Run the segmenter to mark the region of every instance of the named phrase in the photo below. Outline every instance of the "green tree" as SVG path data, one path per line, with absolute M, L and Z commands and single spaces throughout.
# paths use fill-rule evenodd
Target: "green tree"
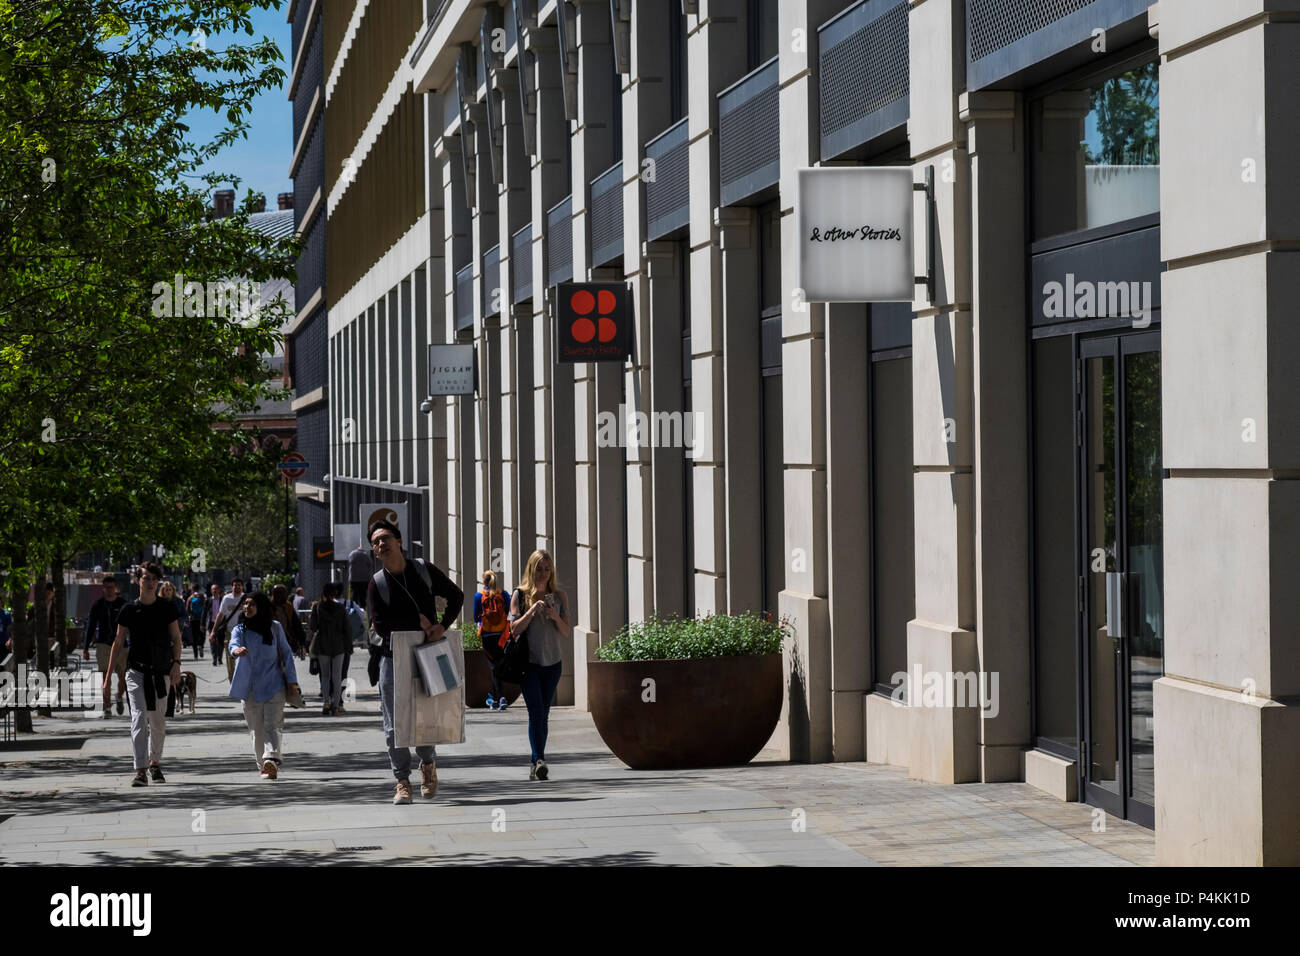
M 276 0 L 157 2 L 149 0 L 0 0 L 0 233 L 6 267 L 0 273 L 0 566 L 8 570 L 11 599 L 43 577 L 53 559 L 85 549 L 132 550 L 143 542 L 181 539 L 196 516 L 228 504 L 273 475 L 273 464 L 235 420 L 274 392 L 260 355 L 272 350 L 287 307 L 279 302 L 249 312 L 222 300 L 222 283 L 241 276 L 253 283 L 292 276 L 296 243 L 269 241 L 249 225 L 250 193 L 228 219 L 208 219 L 210 191 L 231 178 L 200 171 L 248 129 L 247 112 L 255 95 L 284 81 L 280 52 L 269 38 L 212 49 L 205 37 L 232 29 L 252 37 L 251 11 L 277 6 Z M 217 110 L 225 125 L 211 141 L 195 142 L 184 118 L 195 109 Z
M 1159 76 L 1157 63 L 1150 63 L 1107 81 L 1092 92 L 1092 108 L 1096 116 L 1100 141 L 1095 150 L 1092 143 L 1085 145 L 1086 161 L 1090 164 L 1113 165 L 1158 165 L 1160 161 L 1159 150 Z
M 198 516 L 194 522 L 186 551 L 202 549 L 208 565 L 239 573 L 246 577 L 253 572 L 260 572 L 283 568 L 285 528 L 283 493 L 281 486 L 269 483 L 251 490 L 244 498 L 227 508 Z M 291 559 L 296 553 L 296 540 L 291 537 Z

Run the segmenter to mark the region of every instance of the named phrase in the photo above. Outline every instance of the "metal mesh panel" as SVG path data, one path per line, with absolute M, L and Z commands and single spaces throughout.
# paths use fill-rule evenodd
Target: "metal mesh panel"
M 498 315 L 501 311 L 499 307 L 501 282 L 500 275 L 500 250 L 498 244 L 485 252 L 483 258 L 482 288 L 483 304 L 482 309 L 485 316 Z
M 623 224 L 622 164 L 619 162 L 592 182 L 590 209 L 593 266 L 599 267 L 622 255 L 624 242 Z
M 473 295 L 474 291 L 473 268 L 472 262 L 456 272 L 455 295 L 456 329 L 459 330 L 473 326 Z
M 301 396 L 325 385 L 328 377 L 327 336 L 327 322 L 325 310 L 321 307 L 293 338 L 292 346 L 293 360 L 293 381 L 296 394 Z
M 689 222 L 688 122 L 684 118 L 647 144 L 645 150 L 646 159 L 653 160 L 653 181 L 646 181 L 647 240 L 657 239 Z
M 325 280 L 325 216 L 318 216 L 310 232 L 302 254 L 298 261 L 297 280 L 294 293 L 296 302 L 305 305 L 317 289 L 323 288 Z
M 314 96 L 322 82 L 323 72 L 323 32 L 317 28 L 310 46 L 304 54 L 305 60 L 295 93 L 293 104 L 294 119 L 293 124 L 294 143 L 298 140 Z
M 547 265 L 547 285 L 551 286 L 571 280 L 573 276 L 572 236 L 572 202 L 570 196 L 548 211 L 547 218 L 548 256 Z
M 971 60 L 978 60 L 1011 44 L 1067 16 L 1100 1 L 1098 0 L 968 0 L 969 45 Z
M 318 116 L 313 131 L 294 175 L 294 221 L 295 229 L 299 228 L 312 198 L 324 182 L 324 152 L 323 139 L 324 115 L 323 110 Z
M 871 123 L 868 118 L 907 98 L 909 94 L 909 6 L 906 0 L 866 0 L 820 29 L 820 123 L 824 147 L 830 140 L 836 153 L 885 131 L 879 123 Z M 835 155 L 823 148 L 823 159 Z M 849 132 L 848 136 L 834 136 L 841 131 Z M 856 123 L 858 128 L 848 131 Z
M 773 60 L 719 96 L 719 157 L 720 199 L 724 205 L 741 199 L 777 182 L 780 170 L 780 149 L 778 63 Z
M 515 233 L 512 238 L 511 257 L 511 265 L 514 291 L 513 300 L 516 305 L 532 297 L 533 292 L 532 271 L 532 230 L 531 223 Z
M 329 455 L 328 432 L 329 426 L 328 407 L 323 404 L 299 413 L 297 423 L 297 450 L 307 458 L 308 470 L 301 480 L 317 484 L 321 483 L 322 476 L 329 473 Z
M 290 55 L 296 55 L 308 24 L 307 19 L 313 5 L 310 0 L 300 0 L 294 12 L 294 18 L 292 23 L 291 38 L 292 46 Z M 319 23 L 319 17 L 316 22 Z

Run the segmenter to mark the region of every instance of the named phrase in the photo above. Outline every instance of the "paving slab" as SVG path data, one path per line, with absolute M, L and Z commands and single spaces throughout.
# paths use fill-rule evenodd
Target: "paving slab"
M 945 786 L 910 780 L 903 768 L 853 763 L 810 765 L 785 763 L 766 751 L 746 767 L 641 773 L 627 768 L 607 751 L 586 712 L 554 708 L 547 750 L 552 779 L 528 782 L 527 718 L 522 705 L 501 713 L 469 712 L 466 743 L 438 748 L 439 790 L 435 799 L 395 807 L 374 689 L 363 686 L 343 717 L 324 718 L 317 707 L 287 714 L 283 770 L 278 781 L 260 780 L 238 704 L 225 697 L 224 667 L 201 675 L 198 713 L 170 720 L 163 763 L 168 783 L 132 789 L 129 722 L 125 717 L 37 719 L 38 735 L 50 740 L 50 748 L 0 753 L 0 863 L 110 865 L 173 863 L 226 865 L 291 864 L 718 865 L 753 866 L 870 865 L 1154 865 L 1154 833 L 1108 816 L 1104 832 L 1093 831 L 1093 808 L 1058 801 L 1022 783 Z M 56 734 L 87 736 L 79 750 L 59 749 Z

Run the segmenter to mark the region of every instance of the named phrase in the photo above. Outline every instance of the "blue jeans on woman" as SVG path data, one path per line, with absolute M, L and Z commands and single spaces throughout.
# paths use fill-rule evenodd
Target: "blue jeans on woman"
M 528 734 L 531 751 L 531 759 L 534 763 L 545 758 L 545 750 L 548 733 L 548 716 L 561 675 L 562 661 L 548 666 L 530 665 L 520 685 L 529 716 Z

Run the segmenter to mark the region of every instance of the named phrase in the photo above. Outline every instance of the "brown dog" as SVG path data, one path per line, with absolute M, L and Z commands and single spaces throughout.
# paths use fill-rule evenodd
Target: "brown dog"
M 189 698 L 189 710 L 191 714 L 195 713 L 197 689 L 197 675 L 191 671 L 183 671 L 179 685 L 175 688 L 176 698 L 176 714 L 183 713 L 185 698 Z

